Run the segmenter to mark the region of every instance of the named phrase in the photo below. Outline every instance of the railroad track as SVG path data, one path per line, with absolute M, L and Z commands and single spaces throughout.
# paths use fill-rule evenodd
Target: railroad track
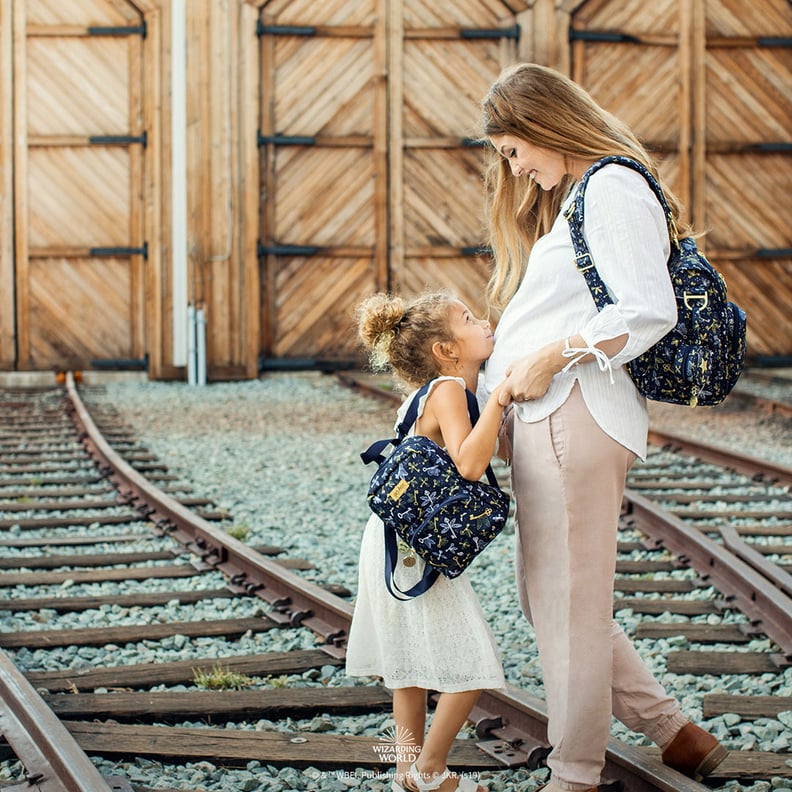
M 742 375 L 737 385 L 729 397 L 732 404 L 743 404 L 747 409 L 761 411 L 771 415 L 788 419 L 792 417 L 792 395 L 790 387 L 792 381 L 790 377 L 761 370 L 749 370 Z
M 228 533 L 228 516 L 184 487 L 110 415 L 90 415 L 72 378 L 62 391 L 4 392 L 0 407 L 1 574 L 0 644 L 8 653 L 0 669 L 5 777 L 26 789 L 142 789 L 131 773 L 113 773 L 111 762 L 210 763 L 218 775 L 240 767 L 245 789 L 277 789 L 272 767 L 308 768 L 325 787 L 343 789 L 346 773 L 376 789 L 391 768 L 381 739 L 335 732 L 331 717 L 388 713 L 390 693 L 377 685 L 341 686 L 334 677 L 343 664 L 344 640 L 353 608 L 338 587 L 322 587 L 299 576 L 304 561 L 280 557 L 278 547 L 251 548 Z M 732 728 L 756 718 L 772 719 L 792 706 L 784 696 L 751 696 L 751 690 L 739 690 L 740 700 L 722 698 L 733 673 L 776 680 L 778 689 L 789 688 L 790 609 L 783 590 L 784 556 L 756 551 L 734 559 L 720 525 L 732 519 L 721 514 L 681 515 L 704 502 L 674 498 L 696 494 L 689 484 L 699 481 L 705 495 L 714 488 L 703 477 L 717 474 L 670 447 L 657 450 L 632 476 L 625 511 L 615 609 L 642 641 L 677 643 L 667 660 L 670 672 L 712 679 L 713 692 L 704 698 L 704 718 L 720 711 Z M 482 695 L 474 714 L 475 738 L 458 740 L 450 759 L 457 769 L 508 778 L 519 768 L 538 768 L 547 752 L 543 703 L 516 688 Z M 707 789 L 662 766 L 655 751 L 613 739 L 602 789 L 690 791 Z M 780 742 L 778 752 L 734 751 L 712 783 L 792 777 Z M 791 526 L 761 516 L 759 507 L 751 509 L 755 533 L 745 531 L 744 516 L 736 518 L 738 538 L 780 550 Z M 729 477 L 732 494 L 771 492 L 777 518 L 779 501 L 792 506 L 778 470 L 759 483 L 741 473 L 724 474 L 720 464 L 717 475 Z M 206 618 L 206 604 L 232 600 L 239 605 L 233 618 Z M 150 645 L 171 647 L 174 660 L 147 662 Z M 93 647 L 117 652 L 114 662 L 95 667 Z M 269 651 L 271 635 L 285 635 L 297 649 Z M 244 685 L 253 678 L 258 684 L 241 690 L 206 690 L 198 683 Z M 130 588 L 109 595 L 94 590 L 112 580 Z M 672 512 L 668 521 L 659 512 L 658 501 Z M 186 647 L 193 651 L 187 659 L 175 659 Z M 687 534 L 697 540 L 677 550 Z M 209 650 L 197 657 L 199 643 Z

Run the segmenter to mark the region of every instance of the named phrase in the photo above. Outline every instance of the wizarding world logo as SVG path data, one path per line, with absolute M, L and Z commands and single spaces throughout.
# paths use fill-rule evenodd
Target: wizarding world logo
M 371 746 L 379 759 L 384 762 L 394 763 L 398 761 L 415 762 L 420 754 L 421 747 L 417 745 L 411 731 L 405 727 L 392 726 L 384 730 L 379 738 L 379 742 Z

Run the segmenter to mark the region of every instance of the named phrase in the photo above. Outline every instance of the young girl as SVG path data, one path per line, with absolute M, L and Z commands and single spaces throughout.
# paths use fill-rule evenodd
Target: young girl
M 385 554 L 383 522 L 373 514 L 366 525 L 361 547 L 358 594 L 348 644 L 346 674 L 353 676 L 380 676 L 393 693 L 397 759 L 393 792 L 409 790 L 476 792 L 483 790 L 472 780 L 449 773 L 446 767 L 448 753 L 482 689 L 501 688 L 505 684 L 499 653 L 466 573 L 452 580 L 441 576 L 426 593 L 408 601 L 397 600 L 387 592 L 384 577 Z M 493 335 L 488 321 L 475 318 L 463 303 L 444 293 L 429 293 L 408 304 L 399 298 L 377 293 L 358 308 L 358 330 L 375 370 L 389 368 L 408 386 L 417 389 L 432 380 L 411 433 L 426 436 L 445 447 L 463 477 L 477 481 L 491 461 L 502 416 L 496 388 L 473 429 L 467 410 L 465 389 L 476 392 L 480 367 L 493 351 Z M 401 553 L 394 578 L 400 589 L 405 590 L 420 580 L 424 562 Z M 424 740 L 428 688 L 441 693 L 432 722 Z M 397 424 L 402 420 L 416 392 L 398 410 Z

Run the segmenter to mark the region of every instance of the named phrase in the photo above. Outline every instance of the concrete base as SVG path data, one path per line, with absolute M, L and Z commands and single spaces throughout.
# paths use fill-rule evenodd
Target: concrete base
M 0 388 L 32 388 L 53 387 L 57 386 L 56 371 L 42 371 L 16 372 L 6 371 L 0 373 Z M 120 382 L 144 383 L 148 381 L 148 374 L 143 371 L 84 371 L 80 373 L 81 382 L 89 386 Z

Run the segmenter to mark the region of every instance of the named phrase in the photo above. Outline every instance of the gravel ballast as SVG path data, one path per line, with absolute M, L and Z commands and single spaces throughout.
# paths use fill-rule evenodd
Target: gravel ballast
M 373 469 L 362 464 L 358 453 L 374 440 L 391 435 L 395 410 L 391 404 L 349 390 L 328 374 L 294 372 L 269 374 L 260 380 L 192 387 L 179 383 L 145 382 L 109 382 L 104 389 L 88 389 L 85 397 L 88 403 L 114 405 L 143 443 L 198 494 L 211 498 L 234 517 L 234 526 L 248 529 L 247 544 L 281 545 L 290 556 L 310 559 L 317 569 L 299 573 L 316 582 L 339 584 L 356 591 L 359 542 L 369 513 L 364 494 Z M 712 692 L 749 692 L 759 695 L 792 695 L 792 672 L 763 679 L 738 675 L 690 677 L 666 673 L 666 653 L 687 643 L 681 638 L 635 641 L 640 653 L 690 717 L 708 728 L 734 750 L 749 749 L 789 752 L 792 716 L 746 722 L 734 715 L 702 720 L 702 695 Z M 203 761 L 176 767 L 140 760 L 136 764 L 100 762 L 101 772 L 125 775 L 134 783 L 150 787 L 214 790 L 383 790 L 390 786 L 368 772 L 283 769 L 252 763 L 245 770 L 227 770 Z M 502 651 L 507 681 L 543 699 L 538 659 L 531 631 L 517 604 L 512 562 L 513 535 L 509 528 L 471 567 L 471 578 Z M 791 422 L 770 416 L 750 417 L 743 408 L 691 409 L 652 404 L 649 411 L 654 426 L 716 444 L 733 447 L 792 466 Z M 284 650 L 308 645 L 304 631 L 285 630 L 233 641 L 220 649 L 222 654 Z M 546 778 L 546 771 L 515 771 L 481 775 L 478 781 L 492 791 L 529 790 Z M 68 665 L 132 662 L 138 647 L 98 647 L 58 659 Z M 332 730 L 376 737 L 393 724 L 388 713 L 335 720 Z M 331 666 L 287 680 L 289 684 L 324 685 L 356 684 Z M 145 647 L 146 662 L 188 658 L 199 648 L 178 640 L 165 647 Z M 218 601 L 207 604 L 207 618 L 243 617 L 255 611 L 255 604 Z M 731 782 L 720 789 L 750 792 L 792 788 L 792 784 L 778 779 L 771 785 L 764 782 L 745 787 Z M 45 661 L 22 649 L 15 659 L 28 669 L 40 668 Z M 649 744 L 614 721 L 613 734 L 638 744 Z M 291 729 L 320 730 L 328 727 L 319 719 L 289 724 Z M 617 615 L 627 630 L 639 621 L 629 610 Z M 754 640 L 743 646 L 745 651 L 767 651 L 767 640 Z M 107 610 L 107 623 L 124 623 L 126 615 Z M 263 720 L 244 728 L 284 728 Z M 177 604 L 162 619 L 180 615 Z M 30 629 L 32 625 L 20 622 L 15 629 Z M 668 574 L 686 577 L 689 569 Z M 732 620 L 715 615 L 716 622 Z

